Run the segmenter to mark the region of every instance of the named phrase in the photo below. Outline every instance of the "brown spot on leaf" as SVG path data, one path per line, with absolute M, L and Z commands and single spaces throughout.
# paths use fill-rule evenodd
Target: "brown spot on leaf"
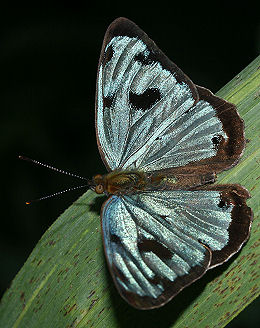
M 98 298 L 93 300 L 92 301 L 88 309 L 89 310 L 93 307 L 98 300 Z
M 92 297 L 95 293 L 95 291 L 93 289 L 87 297 L 88 299 Z

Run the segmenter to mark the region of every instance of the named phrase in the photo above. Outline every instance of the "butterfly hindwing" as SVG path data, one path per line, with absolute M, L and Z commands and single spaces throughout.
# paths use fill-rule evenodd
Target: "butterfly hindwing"
M 110 270 L 116 285 L 120 293 L 132 306 L 143 309 L 161 306 L 167 302 L 184 288 L 204 274 L 211 267 L 222 263 L 238 250 L 248 237 L 251 223 L 251 210 L 247 207 L 246 203 L 239 198 L 238 193 L 243 194 L 244 198 L 248 197 L 248 193 L 239 185 L 214 187 L 210 190 L 197 189 L 199 190 L 151 191 L 123 197 L 112 196 L 105 204 L 102 211 L 102 222 L 105 252 Z M 246 235 L 240 237 L 238 233 L 241 228 Z
M 243 122 L 239 116 L 234 105 L 213 95 L 209 90 L 194 85 L 188 77 L 162 53 L 152 40 L 138 27 L 132 22 L 124 18 L 119 18 L 112 23 L 106 33 L 100 58 L 97 81 L 96 108 L 96 127 L 99 149 L 104 162 L 108 169 L 133 169 L 137 168 L 147 172 L 174 169 L 184 167 L 194 173 L 194 167 L 199 167 L 204 174 L 211 172 L 218 172 L 235 164 L 240 156 L 244 147 Z
M 167 302 L 182 289 L 189 284 L 203 275 L 209 266 L 211 256 L 210 251 L 198 242 L 184 236 L 184 238 L 177 232 L 172 231 L 158 220 L 152 215 L 141 207 L 136 207 L 137 203 L 134 199 L 128 198 L 124 199 L 113 195 L 105 204 L 103 208 L 102 219 L 104 246 L 106 256 L 109 268 L 117 288 L 122 297 L 133 306 L 139 309 L 149 309 L 161 306 Z

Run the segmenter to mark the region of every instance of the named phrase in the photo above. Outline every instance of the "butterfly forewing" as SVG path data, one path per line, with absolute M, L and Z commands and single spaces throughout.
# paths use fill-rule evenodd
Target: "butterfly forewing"
M 136 25 L 127 20 L 122 19 L 117 22 L 112 23 L 106 34 L 100 59 L 97 82 L 96 124 L 98 141 L 100 145 L 101 154 L 107 166 L 111 169 L 133 167 L 138 157 L 142 155 L 147 149 L 163 132 L 171 122 L 188 110 L 196 102 L 197 96 L 196 88 L 192 83 L 155 45 Z
M 100 151 L 104 162 L 109 169 L 141 169 L 147 172 L 185 166 L 201 165 L 204 172 L 220 171 L 236 163 L 244 148 L 243 123 L 233 105 L 215 96 L 208 90 L 194 85 L 181 70 L 176 67 L 158 48 L 148 36 L 133 23 L 126 19 L 121 18 L 112 23 L 106 33 L 100 58 L 97 81 L 96 122 L 97 137 Z

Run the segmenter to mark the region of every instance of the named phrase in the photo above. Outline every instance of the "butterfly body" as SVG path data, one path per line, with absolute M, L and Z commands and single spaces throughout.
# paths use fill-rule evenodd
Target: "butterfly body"
M 96 99 L 96 130 L 98 147 L 103 161 L 109 172 L 104 175 L 95 175 L 90 184 L 92 189 L 99 194 L 104 193 L 110 197 L 103 205 L 101 213 L 104 248 L 109 269 L 120 295 L 131 305 L 139 309 L 151 309 L 159 307 L 167 303 L 184 288 L 204 275 L 207 270 L 225 262 L 234 254 L 239 251 L 249 236 L 253 214 L 245 202 L 250 196 L 247 190 L 238 184 L 222 185 L 214 185 L 216 174 L 237 164 L 245 146 L 244 125 L 234 105 L 214 95 L 208 90 L 193 83 L 156 45 L 137 25 L 125 18 L 118 18 L 110 25 L 105 35 L 98 68 Z
M 104 175 L 99 174 L 93 177 L 92 182 L 92 190 L 99 194 L 104 193 L 108 195 L 121 195 L 154 190 L 166 190 L 189 189 L 213 182 L 215 181 L 215 174 L 202 175 L 192 174 L 185 172 L 178 172 L 174 173 L 170 172 L 149 172 L 151 173 L 135 170 L 131 171 L 123 170 L 116 170 Z

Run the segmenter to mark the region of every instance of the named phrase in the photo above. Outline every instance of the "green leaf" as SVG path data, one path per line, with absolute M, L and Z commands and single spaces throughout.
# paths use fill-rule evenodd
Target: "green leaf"
M 168 304 L 160 309 L 149 311 L 139 311 L 132 308 L 123 301 L 116 291 L 106 266 L 103 250 L 99 212 L 105 198 L 88 191 L 71 206 L 58 219 L 45 233 L 3 297 L 0 310 L 0 327 L 42 327 L 112 327 L 223 327 L 259 295 L 260 289 L 260 235 L 259 231 L 260 187 L 260 150 L 259 146 L 260 128 L 260 56 L 217 94 L 236 104 L 241 115 L 245 121 L 247 144 L 245 152 L 239 165 L 219 175 L 218 183 L 240 183 L 250 191 L 252 196 L 248 203 L 253 209 L 255 218 L 250 239 L 242 251 L 225 264 L 208 272 L 204 277 L 187 288 Z

